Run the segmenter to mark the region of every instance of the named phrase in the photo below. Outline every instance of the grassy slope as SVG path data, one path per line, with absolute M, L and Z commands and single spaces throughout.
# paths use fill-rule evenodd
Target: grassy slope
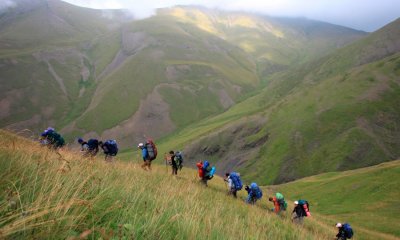
M 307 199 L 311 205 L 310 209 L 320 215 L 319 219 L 325 224 L 333 225 L 337 222 L 350 222 L 355 229 L 356 235 L 359 239 L 395 239 L 400 237 L 400 222 L 397 220 L 400 213 L 399 203 L 400 193 L 400 184 L 398 180 L 400 173 L 400 160 L 398 160 L 371 167 L 356 170 L 341 172 L 333 172 L 310 177 L 285 184 L 271 187 L 274 190 L 281 192 L 290 199 Z M 370 233 L 376 231 L 384 233 L 383 235 L 377 235 Z
M 314 224 L 306 223 L 305 228 L 297 228 L 290 223 L 287 218 L 279 218 L 265 210 L 264 202 L 253 207 L 225 195 L 223 181 L 218 177 L 212 180 L 209 187 L 205 188 L 199 184 L 195 171 L 185 168 L 175 180 L 161 167 L 155 167 L 151 173 L 142 171 L 137 163 L 116 163 L 111 166 L 98 159 L 93 162 L 80 158 L 78 154 L 66 151 L 60 152 L 61 156 L 43 149 L 27 140 L 0 130 L 0 163 L 2 170 L 0 174 L 0 190 L 4 193 L 0 197 L 0 237 L 7 239 L 25 238 L 78 239 L 91 238 L 118 239 L 209 239 L 325 239 L 334 232 L 327 231 Z

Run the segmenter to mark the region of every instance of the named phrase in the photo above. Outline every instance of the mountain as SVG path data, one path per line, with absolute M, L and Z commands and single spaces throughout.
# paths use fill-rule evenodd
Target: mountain
M 265 87 L 262 91 L 237 104 L 224 113 L 197 123 L 164 139 L 161 149 L 183 149 L 190 158 L 190 164 L 199 159 L 208 159 L 215 163 L 220 174 L 233 170 L 240 171 L 247 180 L 255 180 L 264 184 L 285 182 L 323 172 L 348 170 L 377 164 L 386 161 L 398 159 L 400 155 L 400 112 L 399 105 L 400 99 L 399 66 L 400 62 L 399 27 L 399 19 L 368 36 L 319 59 L 308 62 L 283 72 L 277 73 L 269 78 Z
M 132 20 L 124 11 L 104 10 L 95 10 L 77 7 L 57 0 L 37 0 L 20 4 L 2 14 L 0 20 L 0 63 L 1 107 L 0 126 L 15 130 L 30 129 L 36 133 L 48 126 L 55 126 L 70 140 L 77 136 L 109 138 L 118 139 L 122 147 L 126 147 L 143 140 L 144 135 L 158 139 L 197 121 L 223 112 L 259 91 L 274 75 L 326 54 L 367 34 L 339 26 L 303 19 L 290 19 L 266 17 L 239 12 L 231 13 L 192 7 L 177 7 L 159 10 L 156 16 L 142 20 Z

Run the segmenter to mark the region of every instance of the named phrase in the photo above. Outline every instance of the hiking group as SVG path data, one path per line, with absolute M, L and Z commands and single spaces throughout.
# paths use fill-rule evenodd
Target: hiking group
M 92 138 L 86 141 L 82 138 L 78 138 L 77 141 L 81 146 L 81 150 L 83 157 L 93 159 L 98 153 L 100 148 L 102 149 L 105 156 L 105 161 L 112 162 L 114 156 L 116 156 L 118 152 L 118 148 L 116 140 L 112 140 L 100 141 L 96 139 Z M 60 149 L 65 146 L 65 142 L 64 138 L 51 127 L 49 127 L 43 131 L 40 136 L 39 140 L 42 146 L 47 146 L 49 149 L 56 150 Z
M 106 162 L 112 162 L 114 157 L 118 152 L 118 148 L 116 140 L 106 140 L 105 142 L 92 138 L 87 141 L 79 137 L 77 141 L 81 146 L 82 157 L 92 159 L 97 155 L 100 147 L 103 151 Z M 141 157 L 143 161 L 142 168 L 147 171 L 151 171 L 151 162 L 157 158 L 157 148 L 153 140 L 147 139 L 145 143 L 139 143 L 137 147 L 140 149 Z M 40 143 L 50 149 L 56 150 L 62 148 L 65 144 L 64 138 L 51 127 L 49 127 L 40 134 Z M 291 214 L 291 221 L 296 224 L 303 224 L 305 217 L 311 217 L 309 202 L 301 199 L 294 202 L 294 207 Z M 202 184 L 208 187 L 208 181 L 213 179 L 216 170 L 216 166 L 211 166 L 210 161 L 206 160 L 195 163 L 198 169 L 198 175 Z M 228 194 L 237 199 L 237 192 L 243 189 L 243 184 L 239 173 L 235 172 L 225 173 L 224 181 L 227 182 Z M 183 153 L 180 151 L 171 151 L 163 156 L 166 164 L 171 166 L 173 176 L 178 175 L 178 170 L 182 170 L 183 164 Z M 253 205 L 262 198 L 263 193 L 260 187 L 254 181 L 251 184 L 244 187 L 247 193 L 245 201 L 248 204 Z M 277 192 L 274 197 L 269 197 L 267 200 L 273 204 L 271 211 L 280 216 L 287 208 L 287 203 L 281 193 Z M 338 223 L 335 225 L 338 230 L 336 237 L 337 240 L 344 240 L 353 238 L 353 230 L 348 223 Z

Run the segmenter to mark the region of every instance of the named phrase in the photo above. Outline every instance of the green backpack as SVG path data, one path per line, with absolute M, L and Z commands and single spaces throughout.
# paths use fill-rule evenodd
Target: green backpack
M 277 192 L 279 193 L 276 193 L 276 198 L 280 206 L 280 209 L 284 211 L 286 211 L 287 207 L 287 203 L 284 198 L 284 197 L 281 193 Z

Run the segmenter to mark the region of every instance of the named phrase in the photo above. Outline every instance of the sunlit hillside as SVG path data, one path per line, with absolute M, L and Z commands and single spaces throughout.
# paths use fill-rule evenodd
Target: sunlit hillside
M 348 170 L 369 166 L 397 159 L 400 155 L 400 115 L 399 103 L 400 91 L 399 74 L 400 68 L 399 19 L 369 36 L 316 61 L 305 64 L 286 72 L 273 75 L 264 88 L 258 93 L 237 104 L 224 113 L 196 123 L 162 140 L 162 149 L 183 149 L 192 161 L 201 158 L 209 158 L 219 167 L 220 173 L 236 168 L 246 173 L 247 179 L 256 180 L 265 184 L 285 182 L 323 172 Z

